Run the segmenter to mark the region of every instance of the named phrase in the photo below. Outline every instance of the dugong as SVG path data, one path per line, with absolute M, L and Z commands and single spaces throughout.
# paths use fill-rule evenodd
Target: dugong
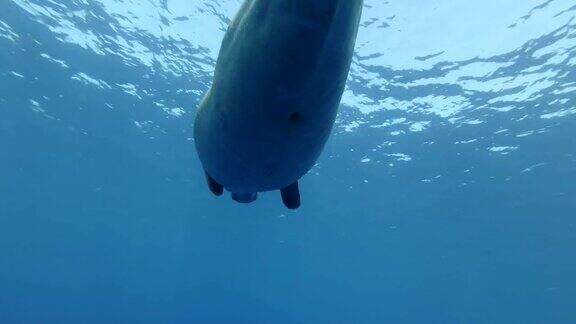
M 300 206 L 298 180 L 313 167 L 331 133 L 350 67 L 363 4 L 363 0 L 245 0 L 225 34 L 216 64 L 212 85 L 200 102 L 194 123 L 194 135 L 195 145 L 211 191 L 220 196 L 224 189 L 230 191 L 234 200 L 245 204 L 256 200 L 258 192 L 280 190 L 283 203 L 292 210 Z

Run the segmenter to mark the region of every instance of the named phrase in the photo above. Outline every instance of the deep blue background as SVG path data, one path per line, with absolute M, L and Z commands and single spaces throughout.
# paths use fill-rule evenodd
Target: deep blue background
M 359 163 L 367 150 L 391 138 L 379 128 L 361 127 L 352 132 L 335 131 L 317 167 L 302 180 L 303 207 L 295 212 L 284 210 L 277 192 L 264 194 L 252 205 L 237 205 L 228 198 L 209 195 L 193 146 L 191 124 L 198 94 L 177 93 L 175 89 L 206 89 L 210 76 L 170 75 L 157 66 L 128 65 L 116 55 L 97 55 L 76 45 L 59 41 L 55 33 L 11 1 L 0 2 L 0 19 L 19 36 L 16 42 L 0 36 L 0 323 L 576 323 L 576 140 L 574 115 L 554 119 L 530 118 L 520 126 L 516 119 L 553 100 L 552 91 L 527 105 L 525 111 L 485 115 L 488 121 L 477 126 L 436 121 L 432 127 L 394 139 L 413 159 L 404 167 L 391 167 L 386 163 Z M 520 132 L 520 128 L 547 131 L 525 138 L 508 136 L 507 143 L 521 148 L 505 156 L 454 144 L 457 139 L 477 139 L 496 143 L 494 131 L 504 128 Z M 71 79 L 79 71 L 112 84 L 130 82 L 154 93 L 154 99 L 138 99 L 117 89 L 97 89 Z M 513 75 L 523 66 L 540 64 L 515 55 L 556 41 L 553 35 L 545 35 L 524 47 L 494 60 L 516 58 L 515 64 L 499 73 Z M 375 69 L 382 77 L 391 74 L 414 80 L 440 71 L 442 64 L 429 71 L 392 71 L 388 68 Z M 178 119 L 153 105 L 158 97 L 188 111 Z M 554 67 L 566 72 L 558 84 L 576 83 L 573 67 L 563 62 Z M 42 52 L 61 58 L 70 65 L 65 69 L 39 56 Z M 351 109 L 343 109 L 341 119 L 352 121 L 363 116 Z M 459 89 L 431 87 L 419 90 L 446 94 Z M 107 28 L 99 19 L 84 28 L 95 31 Z M 154 126 L 144 130 L 133 122 L 150 119 Z M 564 108 L 575 106 L 574 92 L 567 94 Z M 375 98 L 389 95 L 367 88 L 362 91 Z M 576 46 L 573 24 L 565 36 Z M 30 99 L 40 102 L 45 112 L 35 111 Z M 490 100 L 482 93 L 474 94 L 473 102 Z M 350 88 L 361 87 L 361 80 L 351 79 Z M 97 5 L 85 9 L 104 16 Z M 152 48 L 166 46 L 146 39 Z M 544 162 L 528 173 L 521 170 Z M 386 121 L 386 112 L 373 118 Z M 34 1 L 50 8 L 50 2 Z M 431 182 L 421 181 L 441 174 Z M 394 96 L 410 95 L 391 91 Z

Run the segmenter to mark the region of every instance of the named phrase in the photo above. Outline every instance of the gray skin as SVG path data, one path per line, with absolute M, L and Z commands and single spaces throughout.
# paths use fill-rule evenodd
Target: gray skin
M 256 199 L 256 193 L 293 187 L 285 193 L 297 191 L 297 181 L 313 167 L 331 132 L 344 88 L 351 62 L 362 9 L 362 0 L 246 0 L 226 32 L 217 61 L 213 83 L 200 104 L 194 126 L 195 144 L 211 188 L 218 195 L 218 184 L 232 193 L 234 199 L 241 202 L 250 202 Z

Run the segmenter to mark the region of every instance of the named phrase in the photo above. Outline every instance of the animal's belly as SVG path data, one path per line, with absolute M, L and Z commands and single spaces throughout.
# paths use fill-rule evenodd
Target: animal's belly
M 330 132 L 332 123 L 323 123 L 319 126 L 317 122 L 300 120 L 272 118 L 268 116 L 245 118 L 236 118 L 225 113 L 217 118 L 199 113 L 196 122 L 196 145 L 203 164 L 207 172 L 231 192 L 259 192 L 279 189 L 293 183 L 304 175 L 314 164 L 321 152 Z
M 195 130 L 196 145 L 206 172 L 229 190 L 238 193 L 260 192 L 282 188 L 298 180 L 312 167 L 320 154 L 331 130 L 349 69 L 361 1 L 341 2 L 330 8 L 308 12 L 309 4 L 304 2 L 271 2 L 255 0 L 239 15 L 226 35 L 219 55 L 212 87 L 197 115 Z M 279 8 L 291 13 L 277 12 Z M 302 7 L 293 7 L 300 3 Z

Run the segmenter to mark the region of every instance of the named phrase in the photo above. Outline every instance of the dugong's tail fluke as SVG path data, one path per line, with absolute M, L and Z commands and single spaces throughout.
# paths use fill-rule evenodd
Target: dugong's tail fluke
M 296 209 L 301 206 L 300 205 L 300 195 L 299 191 L 298 182 L 296 181 L 290 185 L 281 189 L 281 194 L 282 200 L 285 206 L 290 209 Z
M 223 194 L 223 190 L 224 190 L 223 186 L 220 184 L 215 180 L 207 173 L 206 172 L 206 177 L 208 185 L 209 188 L 212 193 L 217 196 L 221 196 Z

